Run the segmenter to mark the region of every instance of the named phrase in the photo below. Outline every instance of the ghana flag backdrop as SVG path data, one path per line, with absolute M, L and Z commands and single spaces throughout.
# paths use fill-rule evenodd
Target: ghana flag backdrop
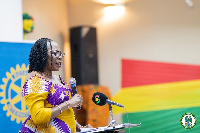
M 3 133 L 17 133 L 21 127 L 22 126 L 22 122 L 26 119 L 29 114 L 24 100 L 22 97 L 21 92 L 25 79 L 27 75 L 28 65 L 28 57 L 33 43 L 28 43 L 8 42 L 0 42 L 0 132 Z
M 200 133 L 200 66 L 196 65 L 181 64 L 169 63 L 156 62 L 135 60 L 122 59 L 122 89 L 111 99 L 125 106 L 128 113 L 129 121 L 131 123 L 136 123 L 134 124 L 142 123 L 140 127 L 131 128 L 131 133 L 184 133 L 188 132 L 193 133 Z M 195 126 L 191 129 L 186 129 L 182 126 L 180 121 L 183 114 L 190 113 L 196 116 L 197 122 Z M 127 116 L 123 108 L 113 107 L 113 113 L 116 114 L 120 113 L 124 113 L 122 117 L 123 123 L 127 123 Z M 125 132 L 128 132 L 127 128 Z

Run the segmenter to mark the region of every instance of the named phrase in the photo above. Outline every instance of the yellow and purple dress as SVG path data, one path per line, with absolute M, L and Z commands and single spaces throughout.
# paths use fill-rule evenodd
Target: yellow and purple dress
M 54 84 L 51 82 L 43 78 L 40 75 L 36 74 L 35 75 L 28 79 L 25 83 L 22 92 L 26 102 L 26 104 L 29 110 L 30 114 L 30 116 L 26 119 L 21 128 L 19 132 L 20 133 L 74 133 L 76 129 L 76 125 L 74 113 L 72 108 L 70 108 L 64 111 L 59 115 L 51 120 L 51 108 L 62 103 L 63 102 L 69 100 L 73 95 L 71 88 L 65 83 L 63 79 L 59 76 L 60 80 L 63 85 Z

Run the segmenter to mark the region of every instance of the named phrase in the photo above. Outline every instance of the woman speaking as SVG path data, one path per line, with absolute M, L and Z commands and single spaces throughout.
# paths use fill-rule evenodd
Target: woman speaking
M 58 71 L 61 66 L 64 53 L 61 52 L 60 48 L 57 43 L 50 39 L 46 38 L 41 38 L 35 42 L 31 49 L 29 57 L 29 67 L 27 79 L 23 87 L 22 93 L 25 100 L 30 113 L 30 115 L 25 121 L 20 129 L 19 133 L 36 133 L 34 132 L 41 133 L 75 133 L 76 131 L 80 131 L 80 125 L 76 122 L 74 114 L 72 107 L 76 107 L 81 106 L 83 100 L 81 95 L 77 94 L 73 95 L 72 90 L 59 74 L 58 76 L 52 74 L 52 71 Z M 87 127 L 91 125 L 87 125 Z

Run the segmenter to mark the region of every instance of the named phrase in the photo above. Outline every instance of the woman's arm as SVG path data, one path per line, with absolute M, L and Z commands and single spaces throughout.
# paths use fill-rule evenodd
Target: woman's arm
M 59 105 L 56 106 L 51 109 L 52 111 L 51 115 L 51 119 L 54 118 L 60 114 L 67 109 L 69 109 L 71 107 L 78 107 L 78 105 L 81 105 L 83 101 L 82 97 L 80 96 L 82 95 L 75 95 L 69 100 L 64 102 Z M 55 74 L 54 78 L 56 78 L 58 82 L 59 82 L 64 85 L 65 85 L 66 88 L 70 88 L 69 87 L 65 82 L 64 79 L 60 76 L 56 76 Z
M 60 114 L 67 109 L 69 109 L 71 107 L 77 107 L 82 105 L 83 100 L 81 96 L 82 95 L 77 94 L 75 95 L 69 100 L 64 102 L 59 105 L 54 107 L 50 110 L 52 110 L 51 117 L 51 119 L 54 118 Z
M 50 83 L 44 82 L 42 80 L 40 75 L 34 75 L 33 77 L 32 75 L 28 81 L 26 81 L 25 86 L 23 92 L 26 103 L 31 115 L 31 117 L 35 124 L 47 123 L 51 120 L 50 119 L 54 118 L 60 114 L 65 110 L 71 107 L 76 107 L 82 104 L 82 97 L 79 95 L 78 94 L 73 96 L 70 100 L 67 101 L 62 103 L 59 105 L 52 108 L 45 108 L 44 106 L 44 102 L 48 96 Z

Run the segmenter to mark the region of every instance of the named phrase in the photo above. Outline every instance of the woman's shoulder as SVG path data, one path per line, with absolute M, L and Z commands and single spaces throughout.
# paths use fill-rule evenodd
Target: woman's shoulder
M 37 76 L 41 78 L 42 77 L 40 73 L 35 71 L 33 71 L 29 73 L 28 74 L 26 78 L 26 80 L 31 79 L 33 77 Z
M 26 80 L 23 87 L 24 88 L 23 93 L 24 91 L 24 96 L 29 94 L 33 92 L 36 93 L 38 93 L 49 92 L 52 85 L 52 82 L 49 81 L 43 78 L 40 73 L 36 72 L 31 72 L 29 73 L 28 74 Z

